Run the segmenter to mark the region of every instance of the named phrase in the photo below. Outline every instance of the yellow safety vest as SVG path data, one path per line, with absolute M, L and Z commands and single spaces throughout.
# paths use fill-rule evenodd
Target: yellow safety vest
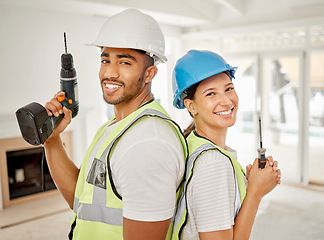
M 183 190 L 181 194 L 180 199 L 178 204 L 174 222 L 174 228 L 172 238 L 172 240 L 177 240 L 181 239 L 181 235 L 184 227 L 185 227 L 188 216 L 187 207 L 187 199 L 186 197 L 187 187 L 191 179 L 194 172 L 195 163 L 201 154 L 207 151 L 216 150 L 225 155 L 231 162 L 234 170 L 238 185 L 239 191 L 236 196 L 240 198 L 238 209 L 239 209 L 245 197 L 246 193 L 246 188 L 244 178 L 245 172 L 241 166 L 236 159 L 232 157 L 229 153 L 209 140 L 205 138 L 199 136 L 193 131 L 188 135 L 187 139 L 189 150 L 189 157 L 186 166 L 185 180 L 183 184 Z
M 110 157 L 117 142 L 128 129 L 138 120 L 144 117 L 159 117 L 169 122 L 176 129 L 185 154 L 184 162 L 188 154 L 187 144 L 179 126 L 171 120 L 169 116 L 158 102 L 153 100 L 145 104 L 121 121 L 117 125 L 104 141 L 95 155 L 95 159 L 87 176 L 87 168 L 90 154 L 97 142 L 104 133 L 107 127 L 114 119 L 114 117 L 99 129 L 86 153 L 84 160 L 82 163 L 75 191 L 75 196 L 73 208 L 75 215 L 69 236 L 70 239 L 85 240 L 98 240 L 100 239 L 119 240 L 123 239 L 123 218 L 122 209 L 123 207 L 122 198 L 116 191 L 112 178 L 110 164 Z M 171 239 L 173 225 L 173 221 L 169 228 L 167 239 Z M 180 187 L 177 191 L 177 199 L 180 198 Z

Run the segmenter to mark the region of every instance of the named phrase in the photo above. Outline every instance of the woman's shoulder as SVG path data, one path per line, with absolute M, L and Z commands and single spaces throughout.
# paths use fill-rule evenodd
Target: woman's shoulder
M 216 150 L 212 150 L 206 151 L 199 155 L 199 156 L 196 160 L 194 167 L 195 178 L 205 178 L 209 176 L 214 179 L 217 178 L 225 176 L 232 176 L 233 174 L 233 167 L 229 157 L 223 153 L 215 149 Z

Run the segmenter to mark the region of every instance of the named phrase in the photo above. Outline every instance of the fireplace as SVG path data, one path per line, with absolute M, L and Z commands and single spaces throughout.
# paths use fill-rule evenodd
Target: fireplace
M 42 147 L 35 148 L 15 151 L 9 151 L 6 153 L 7 163 L 7 168 L 9 187 L 9 194 L 10 200 L 13 199 L 26 196 L 45 191 L 51 190 L 56 188 L 54 183 L 50 175 L 45 156 L 44 156 Z M 42 160 L 44 162 L 42 165 Z
M 43 170 L 44 174 L 45 192 L 43 192 L 42 183 L 42 174 L 41 161 L 43 153 L 42 147 L 38 146 L 33 146 L 27 143 L 20 137 L 16 138 L 0 139 L 0 170 L 1 178 L 2 200 L 4 209 L 14 204 L 45 196 L 51 192 L 57 191 L 48 169 L 45 156 L 44 157 L 44 168 Z M 68 153 L 71 157 L 72 150 L 71 143 L 71 132 L 64 132 L 62 136 L 63 143 Z

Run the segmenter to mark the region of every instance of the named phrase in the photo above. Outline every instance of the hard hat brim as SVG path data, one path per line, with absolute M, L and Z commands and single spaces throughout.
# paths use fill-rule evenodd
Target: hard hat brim
M 89 46 L 101 48 L 106 47 L 115 48 L 132 49 L 140 50 L 144 51 L 148 53 L 151 53 L 157 57 L 159 62 L 162 63 L 164 63 L 168 61 L 168 59 L 164 56 L 161 55 L 157 53 L 146 49 L 140 48 L 129 47 L 113 46 L 114 45 L 110 46 L 106 46 L 103 44 L 97 43 L 93 42 L 95 43 L 89 43 L 85 44 L 85 46 Z

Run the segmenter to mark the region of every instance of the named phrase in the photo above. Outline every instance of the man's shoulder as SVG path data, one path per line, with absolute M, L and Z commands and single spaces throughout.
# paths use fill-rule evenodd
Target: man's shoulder
M 159 117 L 153 116 L 155 117 L 149 116 L 144 116 L 135 122 L 127 131 L 129 133 L 139 135 L 141 136 L 141 138 L 145 137 L 163 136 L 167 137 L 168 136 L 177 136 L 176 126 L 173 124 L 168 120 Z
M 121 151 L 134 151 L 136 152 L 141 151 L 154 150 L 156 153 L 162 149 L 165 154 L 168 151 L 174 152 L 175 151 L 183 154 L 183 147 L 180 139 L 178 134 L 173 126 L 165 120 L 157 117 L 144 117 L 135 122 L 129 129 L 127 129 L 119 140 L 116 149 L 124 149 Z

